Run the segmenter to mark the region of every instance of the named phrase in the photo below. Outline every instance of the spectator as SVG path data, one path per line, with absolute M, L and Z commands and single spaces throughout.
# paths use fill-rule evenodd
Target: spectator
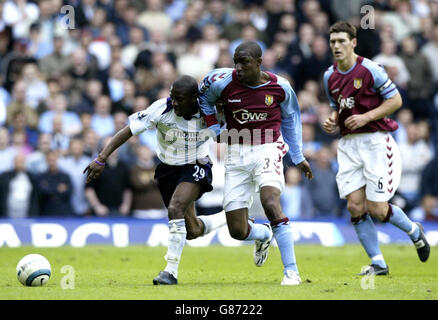
M 409 214 L 409 216 L 417 221 L 431 221 L 435 222 L 438 221 L 438 198 L 430 195 L 427 195 L 422 198 L 421 205 L 420 205 L 412 210 Z
M 53 122 L 52 127 L 53 125 L 52 140 L 51 149 L 53 150 L 57 150 L 62 156 L 66 154 L 68 151 L 70 136 L 69 136 L 63 132 L 63 120 L 61 115 L 57 114 L 53 117 Z
M 26 171 L 25 160 L 26 159 L 25 154 L 17 153 L 14 160 L 14 169 L 0 174 L 0 216 L 11 218 L 23 218 L 38 215 L 38 201 L 35 177 Z
M 29 144 L 34 150 L 37 146 L 37 144 L 39 133 L 35 130 L 29 127 L 28 125 L 28 119 L 26 118 L 26 114 L 20 111 L 16 111 L 12 116 L 12 122 L 9 128 L 10 133 L 13 135 L 14 132 L 21 132 L 24 134 L 26 143 Z
M 30 128 L 36 129 L 38 124 L 39 118 L 37 113 L 35 109 L 31 108 L 26 102 L 26 85 L 24 81 L 16 81 L 13 87 L 13 98 L 12 102 L 8 105 L 7 110 L 7 124 L 12 126 L 13 115 L 18 112 L 24 113 L 28 121 L 28 124 Z
M 105 169 L 100 176 L 86 185 L 85 194 L 88 201 L 92 209 L 92 214 L 100 217 L 109 216 L 128 216 L 130 213 L 132 202 L 132 191 L 130 185 L 129 178 L 130 176 L 128 167 L 118 159 L 118 152 L 116 149 L 107 160 Z M 107 144 L 111 137 L 108 137 L 103 140 L 103 145 Z M 107 186 L 113 186 L 110 188 Z
M 232 57 L 235 51 L 235 50 L 242 42 L 247 41 L 256 41 L 261 48 L 264 55 L 265 49 L 266 51 L 267 46 L 264 42 L 258 39 L 257 38 L 257 30 L 253 25 L 249 24 L 248 24 L 241 29 L 241 33 L 239 38 L 231 42 L 229 48 L 229 53 Z
M 401 144 L 407 142 L 407 131 L 406 127 L 411 123 L 413 122 L 413 114 L 411 110 L 409 108 L 405 107 L 398 111 L 396 118 L 399 127 L 394 133 L 394 137 L 397 143 Z
M 136 151 L 139 146 L 139 136 L 134 136 L 126 142 L 126 143 L 119 147 L 119 159 L 128 166 L 131 167 L 137 163 L 137 156 L 138 152 Z M 115 132 L 118 132 L 128 124 L 128 115 L 121 111 L 117 111 L 119 112 L 114 113 Z
M 151 150 L 146 146 L 139 145 L 136 150 L 136 164 L 130 168 L 130 183 L 132 187 L 133 198 L 132 203 L 132 212 L 134 217 L 143 218 L 165 218 L 167 215 L 156 181 L 154 180 L 155 164 Z
M 97 154 L 100 141 L 100 139 L 96 132 L 92 129 L 91 128 L 83 132 L 84 144 L 84 154 L 90 158 L 94 158 Z
M 26 0 L 19 1 L 8 0 L 4 4 L 1 17 L 4 22 L 6 26 L 11 26 L 12 28 L 14 38 L 25 38 L 29 36 L 29 31 L 31 24 L 37 20 L 39 15 L 39 10 L 38 6 L 34 3 Z
M 26 133 L 22 131 L 16 131 L 11 134 L 11 145 L 15 150 L 18 153 L 22 153 L 27 156 L 28 155 L 33 151 L 33 147 L 27 142 Z
M 381 65 L 387 69 L 390 77 L 396 84 L 404 89 L 406 89 L 408 82 L 410 78 L 409 72 L 403 60 L 396 54 L 397 44 L 394 40 L 390 39 L 386 39 L 382 42 L 381 53 L 372 59 L 373 61 Z
M 53 46 L 54 44 L 54 52 L 38 61 L 38 64 L 42 74 L 46 79 L 51 78 L 59 78 L 60 75 L 68 71 L 70 67 L 70 58 L 63 53 L 63 47 L 65 42 L 62 36 L 57 35 L 54 38 Z
M 402 40 L 402 50 L 401 57 L 410 75 L 407 85 L 407 95 L 409 108 L 413 111 L 415 119 L 429 119 L 433 113 L 430 97 L 433 89 L 433 75 L 431 66 L 427 58 L 420 51 L 419 53 L 415 38 L 411 37 L 408 37 Z
M 311 24 L 305 23 L 299 26 L 298 33 L 298 38 L 295 39 L 288 48 L 287 59 L 290 63 L 290 74 L 294 80 L 297 87 L 297 89 L 301 89 L 304 83 L 304 82 L 301 78 L 301 66 L 305 58 L 306 59 L 310 59 L 312 55 L 312 44 L 314 40 L 315 36 L 315 29 Z
M 48 170 L 47 159 L 47 155 L 51 148 L 52 142 L 52 138 L 51 134 L 47 133 L 41 133 L 38 138 L 37 149 L 28 155 L 26 159 L 26 167 L 28 171 L 34 175 L 38 175 L 43 173 Z
M 103 94 L 103 86 L 101 82 L 97 79 L 93 78 L 88 80 L 86 85 L 86 89 L 82 92 L 79 103 L 72 108 L 72 112 L 73 111 L 78 114 L 86 113 L 90 113 L 90 114 L 94 113 L 94 107 L 98 98 Z
M 399 145 L 402 164 L 402 172 L 400 184 L 398 190 L 401 196 L 405 199 L 407 203 L 406 206 L 408 212 L 414 207 L 418 205 L 420 188 L 421 174 L 424 168 L 432 158 L 433 154 L 429 147 L 424 140 L 420 139 L 418 127 L 417 123 L 411 123 L 406 126 L 407 136 L 407 141 Z
M 146 0 L 146 10 L 140 13 L 137 19 L 137 23 L 146 28 L 147 30 L 152 31 L 158 30 L 162 32 L 167 36 L 171 31 L 172 26 L 172 22 L 171 18 L 166 15 L 164 11 L 163 4 L 163 0 Z
M 112 63 L 110 67 L 109 76 L 107 83 L 108 91 L 110 98 L 113 103 L 121 100 L 124 96 L 124 82 L 128 77 L 127 73 L 122 64 L 118 61 Z
M 228 9 L 225 2 L 218 0 L 211 0 L 207 5 L 207 9 L 198 24 L 201 29 L 204 29 L 207 24 L 213 24 L 217 26 L 219 33 L 223 32 L 224 28 L 233 21 L 231 14 L 228 13 Z
M 58 94 L 49 103 L 49 109 L 41 114 L 38 127 L 40 132 L 49 133 L 54 133 L 55 129 L 53 125 L 55 117 L 59 117 L 61 122 L 61 132 L 68 136 L 72 136 L 76 135 L 80 133 L 82 129 L 82 125 L 79 116 L 75 113 L 68 110 L 67 99 L 64 94 Z
M 321 147 L 321 143 L 317 141 L 315 141 L 315 127 L 313 124 L 309 123 L 303 123 L 302 128 L 302 134 L 303 152 L 306 159 L 312 160 L 316 159 L 317 155 L 317 153 Z
M 107 96 L 104 95 L 99 97 L 96 101 L 95 112 L 92 117 L 91 122 L 91 127 L 98 135 L 101 138 L 112 135 L 115 131 L 114 120 L 111 114 L 111 99 Z
M 428 59 L 433 73 L 433 77 L 435 85 L 438 85 L 438 65 L 436 62 L 436 58 L 438 55 L 438 23 L 435 23 L 434 27 L 433 28 L 433 37 L 430 42 L 426 43 L 421 49 L 421 51 Z
M 390 11 L 385 13 L 382 18 L 384 24 L 389 24 L 393 27 L 395 39 L 398 43 L 399 42 L 406 37 L 420 30 L 420 17 L 416 15 L 412 12 L 411 2 L 408 0 L 399 0 L 391 3 L 396 12 Z
M 4 127 L 0 127 L 0 160 L 1 158 L 0 165 L 0 174 L 4 172 L 12 170 L 14 167 L 14 160 L 16 153 L 16 149 L 11 146 L 10 145 L 10 135 L 8 129 Z
M 127 79 L 123 81 L 123 94 L 124 92 L 123 98 L 113 104 L 112 111 L 113 115 L 116 112 L 123 112 L 127 114 L 129 114 L 133 113 L 133 109 L 135 104 L 136 90 L 135 82 L 129 79 Z
M 37 185 L 39 197 L 40 216 L 72 216 L 73 214 L 71 203 L 71 198 L 73 191 L 72 183 L 69 176 L 58 168 L 58 152 L 53 150 L 48 152 L 47 157 L 48 170 L 38 177 Z
M 132 26 L 129 31 L 129 37 L 130 41 L 123 48 L 121 54 L 121 61 L 123 66 L 128 69 L 134 67 L 134 63 L 136 58 L 140 52 L 144 48 L 145 42 L 145 32 L 143 28 L 136 26 Z
M 202 30 L 202 39 L 198 41 L 197 45 L 198 45 L 199 54 L 200 58 L 208 63 L 213 65 L 217 62 L 221 49 L 220 44 L 219 29 L 217 25 L 211 23 L 205 25 Z
M 332 171 L 331 163 L 332 157 L 330 149 L 326 146 L 322 146 L 317 152 L 312 168 L 314 176 L 312 180 L 308 182 L 310 194 L 311 194 L 314 206 L 314 216 L 319 217 L 331 217 L 340 215 L 339 208 L 339 196 L 336 183 L 336 172 Z
M 40 72 L 36 63 L 26 63 L 23 68 L 21 75 L 21 79 L 24 83 L 26 88 L 26 103 L 35 110 L 40 103 L 44 102 L 48 98 L 49 94 L 48 86 L 42 79 Z
M 290 219 L 309 219 L 313 217 L 313 205 L 312 198 L 307 187 L 301 183 L 301 172 L 295 167 L 289 167 L 285 174 L 285 180 L 286 182 L 285 187 L 280 199 L 282 209 L 286 216 Z
M 91 158 L 84 155 L 84 142 L 79 138 L 71 138 L 69 152 L 66 156 L 59 158 L 59 169 L 68 174 L 72 183 L 72 194 L 70 200 L 73 211 L 77 216 L 83 216 L 87 214 L 89 209 L 88 203 L 85 197 L 85 176 L 83 173 L 84 168 L 86 167 L 91 160 Z

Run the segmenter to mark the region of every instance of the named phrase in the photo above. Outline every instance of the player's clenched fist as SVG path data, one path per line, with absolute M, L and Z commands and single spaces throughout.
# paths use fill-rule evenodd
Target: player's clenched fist
M 332 113 L 330 117 L 324 121 L 323 128 L 325 132 L 329 133 L 333 133 L 336 131 L 337 127 L 337 111 L 336 113 Z

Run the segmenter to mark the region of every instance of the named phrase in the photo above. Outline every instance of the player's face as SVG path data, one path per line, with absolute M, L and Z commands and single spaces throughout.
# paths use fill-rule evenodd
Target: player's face
M 173 88 L 171 88 L 170 95 L 175 114 L 178 116 L 189 116 L 193 110 L 193 106 L 196 101 L 196 97 L 177 89 Z
M 345 32 L 340 32 L 336 33 L 330 33 L 330 47 L 333 55 L 336 61 L 341 61 L 348 57 L 354 53 L 354 49 L 356 45 L 356 39 L 350 39 L 349 35 Z
M 233 58 L 237 75 L 239 81 L 245 84 L 254 84 L 258 79 L 260 71 L 260 67 L 261 59 L 257 59 L 251 56 L 249 52 L 243 51 L 236 51 Z

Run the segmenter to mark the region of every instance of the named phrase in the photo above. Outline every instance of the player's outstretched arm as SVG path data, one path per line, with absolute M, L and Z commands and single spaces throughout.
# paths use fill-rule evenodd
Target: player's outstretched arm
M 129 126 L 126 126 L 115 134 L 108 143 L 99 154 L 96 159 L 95 159 L 84 169 L 83 173 L 87 175 L 86 183 L 89 183 L 92 179 L 96 178 L 101 174 L 104 169 L 104 166 L 107 159 L 111 154 L 115 150 L 128 140 L 132 135 L 131 130 Z

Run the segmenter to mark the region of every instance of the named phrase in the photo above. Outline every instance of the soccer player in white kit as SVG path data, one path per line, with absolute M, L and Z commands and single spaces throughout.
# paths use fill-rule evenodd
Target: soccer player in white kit
M 355 54 L 354 49 L 357 43 L 355 27 L 349 23 L 340 21 L 330 28 L 330 47 L 336 62 L 324 73 L 324 87 L 331 106 L 334 110 L 331 115 L 324 123 L 323 127 L 326 132 L 333 133 L 339 126 L 342 137 L 338 145 L 338 156 L 339 170 L 336 176 L 340 197 L 347 199 L 347 208 L 351 215 L 351 220 L 360 241 L 372 263 L 362 271 L 360 275 L 386 275 L 390 273 L 379 247 L 376 229 L 370 215 L 384 222 L 389 222 L 408 234 L 415 246 L 420 260 L 424 262 L 428 259 L 430 250 L 421 225 L 410 220 L 401 208 L 387 202 L 393 197 L 400 182 L 401 170 L 401 161 L 398 147 L 390 133 L 398 128 L 397 123 L 387 117 L 401 107 L 402 99 L 396 87 L 382 67 L 365 58 Z
M 129 115 L 129 124 L 118 132 L 103 149 L 99 154 L 84 170 L 87 175 L 87 183 L 101 174 L 104 169 L 105 163 L 110 154 L 132 136 L 153 128 L 157 129 L 158 148 L 157 155 L 160 161 L 155 172 L 155 177 L 164 203 L 168 209 L 169 242 L 166 256 L 167 266 L 153 281 L 153 285 L 174 285 L 178 283 L 178 268 L 186 238 L 193 239 L 206 234 L 226 224 L 225 211 L 216 214 L 196 217 L 194 202 L 204 193 L 212 190 L 212 179 L 211 162 L 208 156 L 210 139 L 209 133 L 204 120 L 200 113 L 198 101 L 198 85 L 195 79 L 189 76 L 181 76 L 173 83 L 170 93 L 170 97 L 158 100 L 152 104 L 145 110 Z

